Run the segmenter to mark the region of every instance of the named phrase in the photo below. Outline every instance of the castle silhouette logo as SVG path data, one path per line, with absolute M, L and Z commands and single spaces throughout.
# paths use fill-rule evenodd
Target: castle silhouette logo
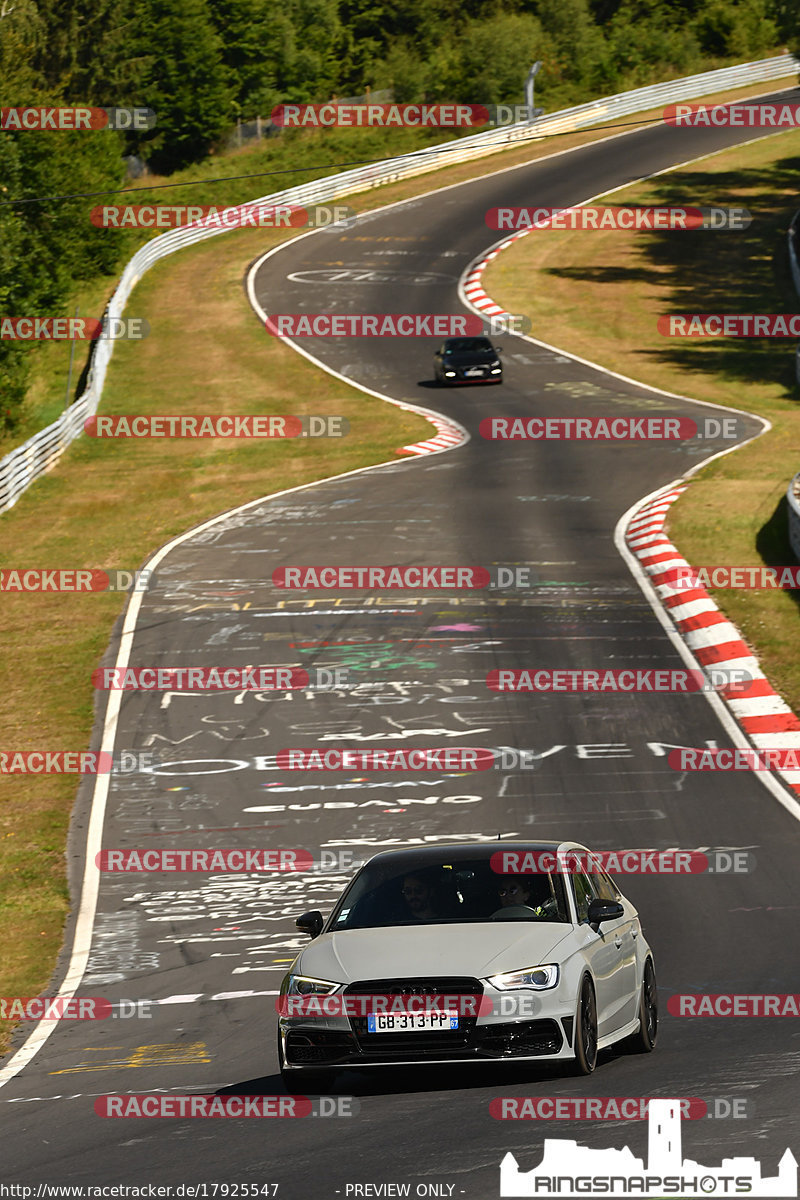
M 648 1162 L 635 1158 L 628 1148 L 597 1150 L 579 1146 L 575 1140 L 545 1139 L 541 1165 L 522 1173 L 514 1156 L 508 1152 L 500 1165 L 500 1197 L 584 1197 L 588 1195 L 654 1197 L 700 1197 L 705 1196 L 798 1197 L 798 1163 L 788 1147 L 778 1165 L 778 1175 L 762 1178 L 760 1162 L 750 1157 L 724 1159 L 719 1167 L 706 1168 L 690 1159 L 682 1159 L 681 1136 L 681 1105 L 678 1099 L 650 1099 L 648 1122 Z

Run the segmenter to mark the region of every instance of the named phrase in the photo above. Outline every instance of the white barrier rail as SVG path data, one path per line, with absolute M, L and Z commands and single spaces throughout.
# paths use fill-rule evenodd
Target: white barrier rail
M 785 78 L 800 71 L 800 63 L 790 54 L 725 68 L 602 98 L 528 122 L 491 130 L 286 189 L 248 202 L 246 207 L 326 203 L 344 196 L 505 150 L 511 145 L 577 130 L 625 116 L 721 91 Z M 70 442 L 82 432 L 84 420 L 97 411 L 114 342 L 101 339 L 95 346 L 85 392 L 59 419 L 0 460 L 0 512 L 8 510 L 35 479 L 52 469 Z M 135 284 L 155 262 L 185 247 L 227 231 L 223 228 L 197 225 L 174 229 L 147 242 L 129 261 L 107 308 L 107 316 L 120 318 Z

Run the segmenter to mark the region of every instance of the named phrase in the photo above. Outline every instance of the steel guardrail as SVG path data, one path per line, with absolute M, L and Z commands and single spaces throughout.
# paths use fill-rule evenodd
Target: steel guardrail
M 501 151 L 512 145 L 585 128 L 624 116 L 728 89 L 785 78 L 800 71 L 800 62 L 789 54 L 707 72 L 606 97 L 540 117 L 534 120 L 491 130 L 279 191 L 231 208 L 324 203 L 358 192 Z M 97 340 L 92 356 L 85 392 L 54 422 L 0 460 L 0 513 L 9 509 L 35 480 L 53 468 L 69 444 L 82 432 L 85 419 L 96 414 L 114 344 L 113 340 Z M 196 224 L 168 231 L 150 240 L 129 259 L 105 312 L 110 317 L 120 317 L 139 278 L 158 261 L 186 247 L 228 231 Z

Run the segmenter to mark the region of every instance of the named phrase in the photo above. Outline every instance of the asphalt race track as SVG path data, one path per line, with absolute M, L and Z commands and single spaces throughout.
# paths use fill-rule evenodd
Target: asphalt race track
M 429 841 L 572 837 L 594 848 L 747 848 L 757 864 L 749 875 L 620 877 L 654 948 L 662 1010 L 659 1045 L 651 1057 L 604 1052 L 594 1076 L 576 1080 L 557 1068 L 440 1068 L 340 1074 L 332 1093 L 360 1098 L 359 1114 L 291 1120 L 112 1120 L 94 1115 L 94 1098 L 119 1092 L 282 1094 L 275 1053 L 275 991 L 303 939 L 293 917 L 311 907 L 328 911 L 348 872 L 291 875 L 103 874 L 83 995 L 156 1002 L 148 1016 L 59 1024 L 37 1054 L 0 1089 L 4 1176 L 7 1183 L 278 1183 L 282 1200 L 343 1198 L 357 1184 L 442 1185 L 430 1194 L 488 1200 L 498 1195 L 498 1164 L 510 1149 L 525 1170 L 538 1163 L 545 1135 L 646 1154 L 646 1122 L 499 1122 L 490 1115 L 489 1101 L 501 1095 L 744 1098 L 748 1117 L 683 1123 L 684 1154 L 708 1165 L 730 1155 L 754 1155 L 769 1175 L 796 1136 L 798 1037 L 791 1019 L 680 1019 L 666 1014 L 667 997 L 679 992 L 800 992 L 799 822 L 753 773 L 675 773 L 666 761 L 673 746 L 731 746 L 730 734 L 703 695 L 511 695 L 487 690 L 486 673 L 498 667 L 681 667 L 684 663 L 614 545 L 614 527 L 632 505 L 730 443 L 492 442 L 477 433 L 484 416 L 718 416 L 720 411 L 659 395 L 522 340 L 505 337 L 503 387 L 435 388 L 428 339 L 303 339 L 304 349 L 355 383 L 450 415 L 471 433 L 468 443 L 445 454 L 409 459 L 269 499 L 210 523 L 171 550 L 156 567 L 157 585 L 144 595 L 129 660 L 132 666 L 292 666 L 349 670 L 347 689 L 278 693 L 123 693 L 115 746 L 153 752 L 165 766 L 111 778 L 103 847 L 302 847 L 367 857 L 379 847 Z M 461 312 L 457 282 L 465 267 L 498 238 L 483 223 L 490 206 L 574 204 L 679 162 L 758 136 L 755 130 L 651 127 L 375 212 L 348 230 L 303 236 L 256 267 L 252 287 L 266 312 Z M 528 589 L 433 592 L 290 592 L 273 587 L 271 574 L 279 565 L 328 564 L 529 564 L 534 582 Z M 506 769 L 472 774 L 380 775 L 279 771 L 273 757 L 282 747 L 468 745 L 508 748 Z M 69 850 L 75 896 L 83 871 L 92 788 L 80 792 Z M 533 750 L 531 770 L 512 765 L 513 750 Z M 758 434 L 760 422 L 740 418 L 740 441 Z

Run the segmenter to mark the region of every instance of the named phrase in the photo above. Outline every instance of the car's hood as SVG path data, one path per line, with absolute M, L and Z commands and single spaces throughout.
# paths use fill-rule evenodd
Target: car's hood
M 498 921 L 482 923 L 439 924 L 342 931 L 321 936 L 304 950 L 295 968 L 300 973 L 339 982 L 418 976 L 469 976 L 484 978 L 490 975 L 558 960 L 557 946 L 571 933 L 572 927 L 566 924 L 540 924 L 524 921 Z

